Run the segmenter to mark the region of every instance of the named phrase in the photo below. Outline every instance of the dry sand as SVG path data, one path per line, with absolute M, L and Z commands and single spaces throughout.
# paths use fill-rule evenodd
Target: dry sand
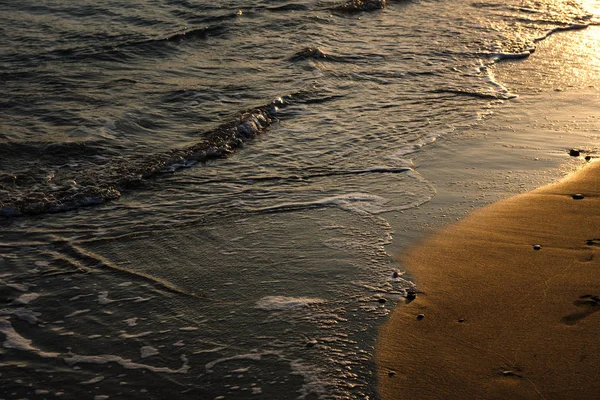
M 600 242 L 600 163 L 593 163 L 562 182 L 502 201 L 474 212 L 465 219 L 444 229 L 419 244 L 402 257 L 401 263 L 415 279 L 420 292 L 414 301 L 398 306 L 389 320 L 381 329 L 377 347 L 378 390 L 384 399 L 600 399 L 600 312 Z M 583 194 L 584 199 L 573 199 L 572 194 Z M 535 251 L 534 244 L 542 247 Z

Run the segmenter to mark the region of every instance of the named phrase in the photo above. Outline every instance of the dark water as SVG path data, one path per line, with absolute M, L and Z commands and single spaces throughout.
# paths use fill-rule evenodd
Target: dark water
M 0 238 L 0 332 L 5 336 L 0 355 L 0 398 L 61 395 L 66 398 L 315 398 L 374 398 L 373 346 L 377 325 L 412 284 L 393 273 L 398 267 L 385 249 L 395 231 L 384 215 L 417 207 L 435 195 L 435 186 L 413 169 L 412 156 L 446 134 L 468 126 L 515 96 L 490 71 L 501 60 L 528 57 L 538 41 L 557 31 L 584 28 L 593 18 L 575 1 L 388 1 L 385 9 L 353 13 L 341 12 L 332 1 L 63 1 L 24 2 L 0 1 L 0 212 L 3 216 Z

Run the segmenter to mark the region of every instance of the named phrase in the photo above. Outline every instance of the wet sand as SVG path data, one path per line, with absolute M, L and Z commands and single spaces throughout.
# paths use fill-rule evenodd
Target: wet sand
M 414 301 L 398 306 L 381 330 L 377 345 L 378 390 L 383 399 L 600 399 L 599 367 L 600 363 L 600 279 L 600 163 L 593 163 L 561 182 L 496 203 L 474 212 L 465 219 L 438 232 L 402 255 L 401 263 L 415 280 L 419 293 Z

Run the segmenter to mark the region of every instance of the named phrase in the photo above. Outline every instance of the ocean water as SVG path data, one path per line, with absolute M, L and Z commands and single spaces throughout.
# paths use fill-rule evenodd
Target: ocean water
M 507 83 L 494 76 L 496 64 L 528 57 L 540 42 L 556 32 L 582 29 L 597 22 L 589 5 L 563 0 L 521 1 L 388 1 L 384 8 L 358 11 L 334 1 L 253 1 L 158 0 L 0 1 L 0 341 L 0 398 L 50 397 L 79 398 L 285 399 L 376 398 L 373 348 L 378 326 L 414 286 L 387 250 L 397 228 L 387 216 L 413 210 L 434 198 L 437 185 L 419 174 L 413 159 L 452 132 L 455 136 L 516 97 L 513 93 L 531 84 L 513 73 Z

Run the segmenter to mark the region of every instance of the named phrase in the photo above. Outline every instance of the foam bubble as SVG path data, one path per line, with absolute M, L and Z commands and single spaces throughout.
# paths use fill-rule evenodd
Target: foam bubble
M 0 284 L 2 284 L 8 287 L 19 291 L 24 292 L 28 291 L 31 286 L 36 286 L 34 285 L 28 284 L 8 283 L 4 281 L 0 280 Z
M 88 309 L 82 309 L 84 310 L 79 310 L 75 311 L 70 314 L 66 315 L 65 318 L 69 318 L 73 317 L 90 312 L 92 310 Z
M 123 333 L 118 337 L 125 339 L 137 338 L 142 337 L 149 335 L 153 333 L 152 331 L 147 331 L 136 334 L 131 334 Z
M 108 298 L 108 292 L 106 291 L 102 291 L 98 296 L 98 303 L 103 305 L 111 303 L 115 301 Z
M 142 359 L 145 358 L 160 354 L 159 353 L 159 351 L 155 348 L 151 346 L 144 346 L 140 348 L 141 357 Z
M 50 263 L 47 261 L 35 261 L 34 264 L 39 267 L 48 267 Z
M 199 329 L 198 327 L 188 326 L 189 327 L 184 327 L 178 329 L 181 331 L 195 331 Z
M 227 348 L 223 346 L 224 347 L 215 347 L 217 348 L 199 350 L 193 353 L 194 354 L 212 353 L 218 352 L 223 350 Z
M 81 382 L 82 385 L 88 385 L 98 383 L 104 380 L 106 378 L 103 376 L 98 376 L 96 377 L 91 379 L 87 381 Z
M 188 360 L 183 354 L 181 358 L 183 362 L 182 368 L 177 369 L 173 369 L 166 367 L 158 367 L 134 362 L 115 355 L 105 355 L 87 356 L 70 353 L 71 354 L 63 360 L 70 366 L 82 363 L 93 364 L 97 364 L 101 365 L 111 363 L 116 363 L 127 369 L 142 369 L 154 372 L 175 374 L 180 373 L 187 373 L 189 369 Z
M 313 366 L 310 366 L 304 363 L 300 360 L 293 360 L 290 362 L 291 372 L 292 375 L 298 375 L 303 377 L 304 383 L 300 390 L 301 395 L 298 399 L 303 399 L 311 394 L 315 394 L 320 398 L 326 391 L 326 383 L 320 378 L 321 372 Z
M 317 298 L 298 297 L 272 296 L 264 297 L 257 302 L 256 307 L 263 310 L 272 311 L 280 311 L 305 307 L 315 304 L 325 303 L 325 300 Z
M 3 347 L 10 349 L 32 352 L 37 354 L 41 357 L 46 358 L 50 358 L 57 357 L 60 353 L 49 353 L 43 352 L 36 348 L 31 345 L 32 341 L 23 337 L 16 332 L 12 326 L 8 318 L 0 318 L 0 333 L 4 334 L 6 338 L 3 344 Z
M 36 293 L 27 293 L 29 294 L 24 294 L 22 295 L 18 298 L 13 301 L 10 305 L 26 305 L 40 297 L 40 295 Z
M 252 353 L 235 355 L 233 356 L 220 358 L 210 362 L 205 365 L 206 371 L 208 373 L 212 373 L 215 365 L 226 362 L 237 360 L 247 360 L 260 361 L 263 356 L 270 355 L 275 355 L 280 356 L 280 352 L 269 351 L 261 353 Z

